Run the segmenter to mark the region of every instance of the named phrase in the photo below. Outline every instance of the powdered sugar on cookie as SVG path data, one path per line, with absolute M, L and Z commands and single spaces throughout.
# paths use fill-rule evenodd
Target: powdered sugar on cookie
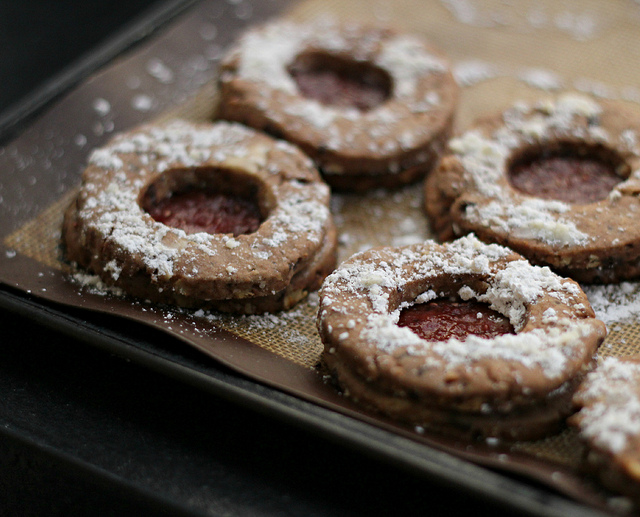
M 517 238 L 541 240 L 551 245 L 562 247 L 568 245 L 580 245 L 588 242 L 589 236 L 577 228 L 574 222 L 562 216 L 569 208 L 567 204 L 557 201 L 550 201 L 539 199 L 525 199 L 517 204 L 509 204 L 505 205 L 504 200 L 491 202 L 484 205 L 469 205 L 466 209 L 465 213 L 469 220 L 478 222 L 512 235 Z M 484 188 L 485 192 L 490 188 Z
M 319 294 L 318 328 L 324 347 L 324 361 L 346 396 L 368 408 L 374 408 L 397 420 L 452 433 L 513 439 L 535 439 L 555 431 L 571 409 L 570 401 L 576 385 L 591 365 L 596 350 L 606 334 L 604 324 L 595 319 L 583 292 L 574 281 L 560 278 L 545 267 L 532 266 L 519 255 L 503 246 L 484 244 L 471 234 L 450 243 L 440 244 L 431 241 L 399 248 L 380 247 L 347 258 L 327 280 Z M 476 332 L 477 318 L 483 318 L 484 303 L 500 314 L 487 317 L 510 322 L 509 329 L 495 333 Z M 414 304 L 432 302 L 429 306 L 418 307 Z
M 251 131 L 238 125 L 222 123 L 216 126 L 197 128 L 178 121 L 162 127 L 151 127 L 134 135 L 120 136 L 107 146 L 93 152 L 88 162 L 106 170 L 115 170 L 123 168 L 123 155 L 134 155 L 141 164 L 140 174 L 133 179 L 125 174 L 114 174 L 112 183 L 86 200 L 85 207 L 80 213 L 92 218 L 92 228 L 116 244 L 126 253 L 138 255 L 155 275 L 167 278 L 172 275 L 175 260 L 186 246 L 193 246 L 210 255 L 220 255 L 219 242 L 229 251 L 239 247 L 241 241 L 234 240 L 235 245 L 228 243 L 228 236 L 197 233 L 188 235 L 182 230 L 151 221 L 139 205 L 137 195 L 141 183 L 153 175 L 175 167 L 193 167 L 206 166 L 235 167 L 241 165 L 245 171 L 265 166 L 269 150 L 244 143 L 253 135 Z M 321 200 L 327 196 L 326 187 L 320 184 L 309 187 L 299 183 L 299 191 L 288 196 L 273 213 L 270 221 L 274 228 L 273 235 L 262 240 L 263 245 L 271 248 L 281 246 L 300 232 L 317 244 L 321 239 L 323 226 L 330 216 L 328 208 Z M 251 254 L 258 260 L 270 260 L 271 254 L 264 255 L 264 246 L 256 247 L 254 242 Z M 297 152 L 288 144 L 281 142 L 280 149 L 286 152 Z M 229 255 L 230 264 L 236 260 Z
M 636 223 L 640 207 L 638 194 L 640 190 L 640 114 L 619 103 L 596 99 L 577 93 L 566 93 L 532 102 L 517 102 L 504 111 L 477 120 L 466 132 L 450 141 L 449 149 L 434 172 L 426 179 L 424 206 L 437 237 L 444 241 L 472 232 L 484 241 L 501 243 L 520 253 L 534 264 L 548 266 L 560 274 L 584 283 L 608 283 L 637 278 L 640 274 L 638 258 L 640 232 Z
M 390 39 L 384 38 L 382 32 L 370 32 L 364 40 L 354 43 L 355 32 L 351 32 L 349 26 L 342 26 L 329 19 L 322 19 L 313 24 L 306 25 L 283 21 L 267 24 L 259 30 L 251 31 L 241 38 L 234 52 L 239 62 L 238 73 L 243 79 L 265 83 L 274 89 L 295 95 L 297 88 L 294 80 L 286 68 L 292 63 L 301 50 L 306 48 L 340 54 L 352 53 L 355 59 L 372 62 L 385 70 L 391 75 L 394 85 L 394 93 L 409 103 L 409 111 L 418 109 L 426 99 L 428 105 L 435 103 L 433 98 L 416 98 L 417 84 L 428 74 L 441 74 L 448 71 L 448 64 L 440 57 L 428 52 L 422 41 L 410 35 L 399 35 Z M 358 117 L 357 111 L 339 109 L 306 99 L 299 99 L 290 109 L 302 116 L 313 126 L 324 127 L 336 119 Z M 378 116 L 374 111 L 370 117 Z M 380 116 L 385 117 L 385 109 Z
M 235 120 L 296 143 L 316 162 L 331 185 L 362 190 L 375 187 L 409 183 L 429 170 L 440 153 L 451 129 L 458 89 L 447 61 L 439 51 L 418 35 L 396 32 L 387 28 L 353 23 L 340 23 L 335 20 L 324 18 L 305 24 L 281 19 L 250 30 L 241 37 L 222 61 L 220 80 L 221 94 L 218 117 L 228 120 Z M 357 176 L 356 180 L 349 182 L 342 177 Z
M 429 241 L 422 245 L 394 249 L 384 248 L 361 253 L 346 262 L 327 278 L 321 296 L 321 311 L 349 314 L 369 306 L 369 312 L 362 321 L 359 338 L 378 347 L 382 351 L 389 354 L 404 353 L 425 357 L 431 364 L 449 368 L 463 364 L 471 366 L 477 361 L 488 358 L 519 362 L 527 368 L 539 368 L 548 377 L 557 377 L 563 373 L 567 363 L 583 346 L 583 338 L 593 331 L 592 323 L 579 321 L 588 314 L 586 298 L 577 284 L 559 277 L 547 268 L 533 266 L 503 246 L 483 244 L 472 234 L 440 247 Z M 491 308 L 506 316 L 519 334 L 487 339 L 471 336 L 464 341 L 453 339 L 445 343 L 431 343 L 420 338 L 407 329 L 397 326 L 400 310 L 418 300 L 426 301 L 439 296 L 447 297 L 454 295 L 464 300 L 474 299 L 489 304 Z M 552 300 L 554 318 L 544 317 L 537 321 L 531 314 L 531 307 L 544 300 Z M 448 278 L 452 286 L 458 278 L 483 278 L 477 286 L 470 280 L 451 292 L 443 288 L 443 278 Z M 418 283 L 423 290 L 414 298 L 398 303 L 396 293 L 402 295 Z M 518 332 L 532 323 L 537 327 L 524 332 Z
M 115 284 L 138 297 L 185 306 L 205 306 L 218 300 L 262 298 L 270 302 L 248 302 L 233 312 L 260 312 L 259 306 L 278 308 L 287 297 L 283 292 L 296 291 L 285 305 L 306 295 L 305 286 L 289 287 L 294 275 L 314 285 L 334 262 L 335 230 L 329 209 L 329 192 L 309 158 L 293 146 L 234 123 L 197 124 L 184 121 L 174 121 L 163 124 L 148 125 L 118 136 L 102 148 L 92 153 L 77 200 L 68 211 L 64 226 L 69 257 L 101 275 L 105 282 Z M 147 194 L 153 199 L 195 189 L 229 189 L 234 182 L 238 184 L 238 193 L 256 191 L 256 202 L 264 219 L 256 230 L 238 235 L 201 231 L 194 233 L 156 221 L 144 207 Z M 318 268 L 316 279 L 313 268 Z
M 583 436 L 594 443 L 598 447 L 616 454 L 624 451 L 629 445 L 631 441 L 636 442 L 640 436 L 640 393 L 638 389 L 640 385 L 640 363 L 614 357 L 603 358 L 596 370 L 590 373 L 575 398 L 582 407 L 578 417 L 580 431 Z
M 494 202 L 472 205 L 466 209 L 466 216 L 470 220 L 522 238 L 538 240 L 562 247 L 568 245 L 584 245 L 590 237 L 577 228 L 575 224 L 563 215 L 570 210 L 570 205 L 559 201 L 540 199 L 514 199 L 512 203 L 505 202 L 505 196 L 509 197 L 509 191 L 502 186 L 499 180 L 507 176 L 511 158 L 515 151 L 529 145 L 545 145 L 562 137 L 583 138 L 604 143 L 610 139 L 607 131 L 595 123 L 577 126 L 574 122 L 577 117 L 582 117 L 595 121 L 602 110 L 599 104 L 587 97 L 573 94 L 564 94 L 555 101 L 541 101 L 533 105 L 519 104 L 503 114 L 503 125 L 489 135 L 474 129 L 451 141 L 450 148 L 460 160 L 478 192 L 489 198 L 495 198 Z

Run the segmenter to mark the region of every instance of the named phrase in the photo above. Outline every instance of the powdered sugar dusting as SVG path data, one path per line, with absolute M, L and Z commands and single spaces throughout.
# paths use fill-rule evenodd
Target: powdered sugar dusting
M 613 357 L 607 357 L 602 360 L 597 369 L 588 375 L 581 390 L 576 397 L 579 403 L 584 406 L 579 413 L 579 423 L 581 434 L 592 441 L 598 446 L 613 453 L 621 453 L 627 446 L 630 440 L 636 440 L 640 435 L 640 397 L 637 389 L 640 384 L 640 364 Z
M 132 135 L 125 133 L 118 136 L 106 146 L 93 152 L 90 158 L 90 163 L 106 168 L 115 169 L 123 167 L 120 154 L 128 154 L 147 155 L 154 160 L 147 159 L 149 168 L 156 172 L 164 170 L 171 164 L 179 163 L 185 166 L 195 166 L 202 163 L 211 157 L 211 148 L 216 147 L 224 147 L 226 156 L 242 156 L 247 154 L 246 148 L 240 145 L 251 134 L 249 130 L 238 125 L 222 123 L 208 127 L 197 127 L 181 121 L 174 121 L 164 126 L 149 127 L 146 131 L 141 131 Z
M 549 331 L 537 329 L 530 332 L 513 335 L 507 334 L 491 339 L 486 339 L 476 336 L 469 336 L 463 341 L 453 338 L 445 342 L 428 342 L 422 339 L 405 327 L 398 327 L 394 321 L 381 315 L 372 315 L 369 319 L 367 327 L 362 334 L 363 338 L 376 341 L 380 350 L 386 353 L 393 354 L 396 350 L 401 349 L 412 355 L 428 357 L 430 367 L 445 368 L 454 368 L 460 365 L 471 365 L 475 362 L 485 359 L 497 359 L 521 364 L 527 369 L 540 369 L 547 378 L 555 378 L 563 375 L 568 360 L 581 345 L 581 338 L 589 330 L 587 326 L 579 322 L 569 323 L 565 321 L 563 325 Z
M 598 318 L 608 325 L 636 323 L 640 318 L 640 284 L 636 282 L 620 282 L 622 283 L 611 285 L 594 285 L 584 286 L 583 288 Z
M 418 82 L 426 75 L 433 73 L 445 73 L 448 69 L 447 63 L 425 51 L 423 42 L 410 35 L 400 35 L 385 43 L 380 54 L 377 58 L 376 63 L 391 74 L 394 81 L 395 94 L 402 98 L 411 97 L 415 92 Z
M 82 286 L 86 291 L 98 296 L 105 296 L 110 294 L 119 297 L 123 297 L 124 292 L 119 288 L 105 284 L 99 276 L 81 272 L 76 272 L 71 277 L 74 282 Z
M 261 29 L 248 32 L 240 41 L 238 47 L 235 51 L 239 57 L 239 74 L 245 79 L 265 83 L 275 89 L 294 94 L 297 90 L 295 82 L 286 68 L 303 48 L 323 49 L 334 53 L 351 51 L 351 44 L 342 33 L 342 27 L 332 20 L 324 18 L 315 23 L 307 25 L 281 21 L 265 25 Z M 374 62 L 388 72 L 392 76 L 396 93 L 402 97 L 411 96 L 415 91 L 417 84 L 425 74 L 446 72 L 449 66 L 441 59 L 427 52 L 422 41 L 412 35 L 400 35 L 386 40 L 369 35 L 367 40 L 360 42 L 361 48 L 355 49 L 356 59 L 366 56 L 371 53 L 376 44 L 381 44 L 381 51 L 375 58 Z M 317 109 L 321 111 L 335 111 L 335 108 L 318 105 Z
M 248 33 L 241 39 L 239 51 L 240 55 L 240 63 L 239 72 L 244 79 L 255 81 L 265 81 L 274 88 L 293 94 L 297 90 L 294 80 L 286 70 L 286 64 L 292 62 L 305 39 L 309 36 L 308 30 L 288 22 L 277 25 L 273 24 L 266 25 L 261 31 L 252 31 Z
M 469 204 L 464 215 L 471 221 L 519 238 L 536 239 L 551 245 L 560 247 L 587 244 L 591 237 L 578 229 L 574 223 L 563 216 L 571 208 L 568 204 L 553 200 L 525 198 L 521 196 L 517 199 L 511 189 L 505 189 L 502 183 L 507 176 L 510 158 L 515 151 L 528 145 L 539 144 L 543 146 L 548 142 L 563 136 L 592 139 L 597 142 L 606 142 L 610 138 L 606 131 L 597 123 L 575 126 L 576 117 L 584 117 L 595 122 L 602 109 L 595 101 L 585 96 L 574 94 L 563 94 L 555 100 L 540 101 L 532 105 L 518 104 L 503 114 L 503 125 L 487 135 L 477 129 L 472 129 L 450 142 L 450 149 L 460 160 L 468 177 L 474 182 L 474 188 L 489 200 L 484 204 Z M 614 190 L 622 187 L 618 185 Z
M 528 33 L 532 30 L 555 29 L 578 41 L 589 41 L 599 36 L 607 23 L 602 22 L 607 19 L 602 10 L 597 10 L 590 6 L 580 10 L 564 8 L 564 3 L 551 3 L 547 5 L 541 5 L 537 2 L 530 2 L 531 6 L 524 2 L 517 3 L 507 2 L 502 3 L 465 0 L 440 0 L 441 4 L 452 14 L 459 23 L 477 27 L 487 28 L 508 26 L 513 30 Z
M 483 223 L 510 234 L 515 237 L 527 239 L 538 239 L 550 244 L 560 246 L 580 244 L 585 244 L 588 240 L 587 234 L 578 230 L 575 223 L 564 218 L 560 215 L 568 210 L 568 206 L 561 202 L 538 199 L 526 199 L 515 205 L 505 205 L 504 202 L 493 201 L 485 205 L 468 205 L 465 213 L 469 220 Z
M 559 90 L 563 85 L 563 81 L 559 75 L 547 69 L 535 68 L 532 68 L 525 70 L 519 74 L 519 78 L 529 85 L 546 91 Z
M 501 73 L 499 69 L 495 64 L 479 60 L 470 60 L 456 63 L 454 66 L 453 73 L 455 78 L 459 85 L 464 86 L 470 86 L 498 77 Z
M 288 129 L 304 126 L 304 130 L 324 135 L 322 145 L 333 150 L 353 150 L 361 147 L 369 153 L 392 154 L 399 152 L 399 137 L 403 146 L 411 146 L 425 138 L 419 128 L 401 136 L 397 134 L 402 128 L 400 124 L 423 114 L 448 109 L 435 87 L 424 87 L 432 76 L 446 77 L 449 73 L 449 65 L 444 59 L 434 53 L 422 39 L 413 35 L 388 33 L 349 23 L 341 24 L 330 18 L 321 18 L 309 24 L 298 24 L 285 20 L 269 23 L 246 33 L 229 53 L 223 64 L 222 82 L 230 82 L 236 78 L 257 85 L 252 92 L 261 97 L 255 104 L 271 119 L 286 125 Z M 392 85 L 391 99 L 395 101 L 391 110 L 389 101 L 366 111 L 360 111 L 352 107 L 340 107 L 326 104 L 299 94 L 297 84 L 287 69 L 295 59 L 307 51 L 322 52 L 332 55 L 349 56 L 355 61 L 380 68 L 390 76 Z M 323 165 L 334 174 L 342 172 L 332 163 Z M 272 109 L 271 104 L 276 96 L 282 105 L 280 109 Z M 372 129 L 366 133 L 362 132 L 364 127 Z
M 484 293 L 476 293 L 466 285 L 461 288 L 459 294 L 464 300 L 473 298 L 486 303 L 508 318 L 517 332 L 524 325 L 527 308 L 546 294 L 569 306 L 582 294 L 577 284 L 566 282 L 545 267 L 533 266 L 523 260 L 510 260 L 498 268 L 496 263 L 510 255 L 511 251 L 499 245 L 482 243 L 471 234 L 447 245 L 441 250 L 428 241 L 422 246 L 367 252 L 360 254 L 343 264 L 326 279 L 321 296 L 322 308 L 349 314 L 349 300 L 342 306 L 336 306 L 337 300 L 343 297 L 369 300 L 372 312 L 368 317 L 359 337 L 375 344 L 380 350 L 391 354 L 399 348 L 410 354 L 429 357 L 429 361 L 441 362 L 441 366 L 463 364 L 483 358 L 499 358 L 509 361 L 517 361 L 529 368 L 540 368 L 549 379 L 562 375 L 567 361 L 582 344 L 582 338 L 592 330 L 589 324 L 564 318 L 547 318 L 545 322 L 548 327 L 492 339 L 469 337 L 465 341 L 451 340 L 445 343 L 434 343 L 423 340 L 406 328 L 397 325 L 401 308 L 414 303 L 410 301 L 395 309 L 390 304 L 390 293 L 400 293 L 417 280 L 426 286 L 425 295 L 417 297 L 422 300 L 432 299 L 435 295 L 429 283 L 442 275 L 458 278 L 471 275 L 484 275 L 488 286 Z
M 237 124 L 223 122 L 197 125 L 181 121 L 174 121 L 164 125 L 147 126 L 137 131 L 116 136 L 108 145 L 92 153 L 88 162 L 95 168 L 87 170 L 100 182 L 107 178 L 108 183 L 99 189 L 90 181 L 83 186 L 83 202 L 77 217 L 85 222 L 85 231 L 94 232 L 125 257 L 133 257 L 143 263 L 153 281 L 170 279 L 177 274 L 175 265 L 180 264 L 181 273 L 191 277 L 197 273 L 188 264 L 189 253 L 196 252 L 218 257 L 223 263 L 222 274 L 227 277 L 240 259 L 240 253 L 254 264 L 267 264 L 272 270 L 274 258 L 264 247 L 295 246 L 296 241 L 320 244 L 331 216 L 327 205 L 328 187 L 320 182 L 289 181 L 272 187 L 275 201 L 266 221 L 273 230 L 269 237 L 258 232 L 235 239 L 227 235 L 199 233 L 187 234 L 181 229 L 169 227 L 153 220 L 141 207 L 138 199 L 140 191 L 152 178 L 172 168 L 183 169 L 207 166 L 242 170 L 246 174 L 272 174 L 268 160 L 274 151 L 261 140 L 256 140 L 257 132 Z M 274 144 L 274 148 L 283 153 L 296 155 L 306 167 L 311 167 L 311 161 L 288 144 Z M 104 267 L 104 272 L 116 280 L 120 277 L 122 266 Z
M 508 317 L 517 330 L 521 327 L 524 320 L 527 306 L 533 303 L 547 292 L 553 292 L 561 301 L 569 302 L 569 297 L 578 295 L 580 290 L 577 285 L 565 282 L 548 268 L 531 266 L 525 259 L 511 262 L 503 269 L 497 272 L 490 283 L 486 293 L 478 297 L 478 301 L 484 301 L 490 304 L 493 309 Z

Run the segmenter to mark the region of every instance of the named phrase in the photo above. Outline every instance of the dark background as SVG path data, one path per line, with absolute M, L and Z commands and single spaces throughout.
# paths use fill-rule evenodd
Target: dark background
M 381 462 L 302 429 L 200 391 L 47 328 L 11 311 L 0 310 L 0 515 L 260 515 L 269 516 L 414 515 L 508 515 L 506 510 Z M 0 0 L 0 114 L 11 111 L 114 34 L 161 2 L 148 0 L 111 1 L 73 0 Z
M 0 5 L 0 113 L 22 99 L 43 83 L 89 53 L 117 31 L 126 29 L 127 25 L 150 9 L 161 4 L 161 0 L 85 0 L 1 0 Z

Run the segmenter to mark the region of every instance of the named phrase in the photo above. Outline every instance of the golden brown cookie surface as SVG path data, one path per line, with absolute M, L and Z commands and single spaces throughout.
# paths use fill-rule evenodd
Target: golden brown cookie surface
M 117 286 L 137 297 L 153 301 L 191 307 L 209 307 L 232 312 L 263 312 L 289 307 L 318 286 L 335 264 L 336 232 L 328 209 L 329 191 L 309 159 L 293 146 L 232 123 L 199 124 L 175 121 L 162 125 L 148 125 L 118 136 L 91 155 L 77 199 L 67 210 L 63 233 L 69 259 L 98 274 L 107 284 Z M 176 228 L 153 218 L 153 208 L 170 199 L 199 192 L 208 199 L 222 196 L 237 209 L 242 204 L 253 206 L 259 215 L 259 225 L 246 228 L 241 232 L 209 233 L 196 225 L 187 231 L 178 223 Z M 177 210 L 174 204 L 163 206 L 171 212 Z M 202 205 L 195 205 L 195 212 L 205 212 Z M 248 215 L 243 207 L 241 219 Z
M 434 166 L 450 133 L 458 89 L 446 61 L 438 50 L 416 36 L 398 33 L 382 28 L 337 23 L 327 20 L 307 25 L 277 21 L 249 31 L 230 51 L 221 66 L 220 83 L 221 97 L 218 116 L 269 132 L 296 144 L 316 162 L 328 183 L 337 188 L 356 190 L 385 186 L 399 186 L 422 177 Z
M 638 194 L 640 190 L 640 120 L 617 105 L 574 94 L 566 94 L 553 99 L 530 104 L 519 104 L 504 112 L 480 121 L 461 135 L 451 140 L 449 149 L 438 168 L 425 182 L 425 207 L 438 237 L 445 240 L 472 232 L 483 240 L 508 246 L 522 254 L 533 263 L 550 266 L 559 273 L 583 282 L 610 282 L 637 277 L 640 273 L 640 230 L 636 222 L 640 209 Z
M 591 366 L 593 354 L 605 335 L 604 324 L 596 319 L 584 293 L 574 281 L 559 277 L 547 268 L 532 266 L 519 255 L 501 246 L 484 244 L 471 235 L 445 245 L 430 242 L 406 247 L 373 249 L 356 255 L 341 264 L 326 280 L 320 293 L 318 328 L 325 347 L 324 358 L 327 366 L 347 395 L 362 404 L 397 419 L 427 428 L 473 436 L 525 439 L 542 436 L 557 428 L 571 409 L 570 398 L 577 382 Z M 489 338 L 483 332 L 439 340 L 425 339 L 398 323 L 405 309 L 435 300 L 447 300 L 452 298 L 459 302 L 481 302 L 507 319 L 513 328 L 513 333 L 507 328 Z

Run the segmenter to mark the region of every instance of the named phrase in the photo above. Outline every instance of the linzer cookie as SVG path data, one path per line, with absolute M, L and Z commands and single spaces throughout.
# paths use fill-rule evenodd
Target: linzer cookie
M 458 89 L 447 62 L 440 52 L 419 37 L 384 29 L 324 20 L 308 25 L 279 20 L 245 33 L 221 63 L 219 117 L 240 122 L 296 144 L 316 162 L 328 183 L 335 188 L 351 190 L 399 186 L 423 177 L 435 165 L 450 134 Z
M 549 266 L 559 273 L 582 282 L 606 283 L 640 277 L 640 225 L 636 224 L 640 213 L 640 118 L 619 105 L 574 94 L 566 94 L 553 99 L 530 104 L 518 104 L 500 114 L 480 121 L 461 135 L 451 140 L 448 151 L 437 169 L 425 182 L 425 207 L 437 235 L 442 241 L 473 232 L 482 240 L 510 246 L 536 264 Z
M 319 288 L 322 281 L 335 265 L 336 233 L 328 207 L 330 192 L 309 158 L 293 146 L 234 123 L 196 124 L 174 121 L 163 125 L 148 125 L 116 137 L 104 147 L 91 153 L 78 195 L 65 214 L 63 234 L 68 259 L 97 274 L 108 285 L 117 286 L 135 297 L 178 306 L 212 308 L 227 312 L 254 313 L 289 308 L 311 291 Z
M 570 419 L 570 423 L 576 427 L 587 446 L 586 460 L 588 468 L 598 476 L 604 485 L 613 491 L 630 497 L 640 506 L 640 357 L 634 357 L 609 357 L 602 359 L 597 368 L 589 374 L 575 395 L 574 400 L 580 411 Z
M 604 323 L 596 319 L 586 297 L 576 281 L 561 278 L 546 267 L 533 266 L 520 255 L 500 245 L 483 243 L 471 234 L 443 246 L 430 241 L 412 246 L 375 248 L 352 256 L 327 277 L 321 290 L 317 325 L 324 345 L 324 363 L 344 394 L 363 406 L 406 423 L 455 436 L 520 440 L 539 438 L 558 430 L 572 409 L 571 395 L 586 372 L 592 368 L 594 353 L 606 334 Z

